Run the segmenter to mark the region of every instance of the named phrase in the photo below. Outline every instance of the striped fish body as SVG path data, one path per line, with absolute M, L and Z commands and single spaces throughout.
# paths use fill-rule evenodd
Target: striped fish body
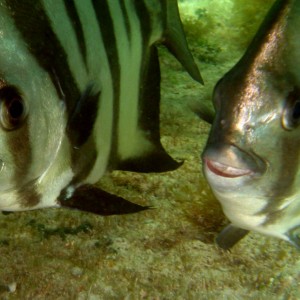
M 165 43 L 195 80 L 202 81 L 199 72 L 187 47 L 178 12 L 176 0 L 85 0 L 46 0 L 30 1 L 0 0 L 0 99 L 1 105 L 0 156 L 1 161 L 0 183 L 0 209 L 8 211 L 23 210 L 55 206 L 68 206 L 101 214 L 124 213 L 142 209 L 122 199 L 104 192 L 93 186 L 107 170 L 116 169 L 146 172 L 171 170 L 179 165 L 164 150 L 160 142 L 159 122 L 160 75 L 156 47 L 157 42 Z
M 215 194 L 220 201 L 224 211 L 232 224 L 221 233 L 217 240 L 223 248 L 229 248 L 250 230 L 287 240 L 300 248 L 299 232 L 300 224 L 300 180 L 299 157 L 300 141 L 299 137 L 300 111 L 300 78 L 299 65 L 300 37 L 299 33 L 300 23 L 300 0 L 277 0 L 274 4 L 253 41 L 240 61 L 220 80 L 215 89 L 214 96 L 214 102 L 217 113 L 206 148 L 203 154 L 204 172 Z

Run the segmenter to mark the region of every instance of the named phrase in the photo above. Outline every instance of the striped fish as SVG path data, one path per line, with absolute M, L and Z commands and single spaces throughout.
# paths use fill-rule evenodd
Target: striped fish
M 145 172 L 173 170 L 180 165 L 167 154 L 160 143 L 159 122 L 160 74 L 156 44 L 164 43 L 196 81 L 202 81 L 199 71 L 188 49 L 175 0 L 9 0 L 0 0 L 0 167 L 0 210 L 12 211 L 64 206 L 104 215 L 135 212 L 145 208 L 103 191 L 93 186 L 107 170 L 114 169 Z

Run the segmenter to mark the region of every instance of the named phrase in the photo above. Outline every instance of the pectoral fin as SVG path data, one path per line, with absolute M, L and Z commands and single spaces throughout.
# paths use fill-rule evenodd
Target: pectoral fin
M 217 243 L 219 247 L 225 250 L 229 250 L 231 248 L 237 243 L 244 237 L 248 234 L 249 231 L 244 229 L 238 228 L 231 224 L 229 224 L 229 225 L 225 227 L 217 237 L 216 239 L 216 243 Z
M 73 209 L 89 212 L 100 215 L 105 216 L 112 215 L 127 214 L 139 212 L 147 209 L 151 207 L 146 206 L 142 206 L 131 202 L 126 200 L 121 197 L 111 194 L 93 186 L 94 185 L 83 185 L 76 189 L 73 193 L 71 197 L 65 197 L 61 196 L 58 201 L 61 206 Z

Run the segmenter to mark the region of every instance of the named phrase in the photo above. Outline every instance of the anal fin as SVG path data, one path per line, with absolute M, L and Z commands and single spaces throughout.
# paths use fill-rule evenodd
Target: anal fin
M 139 212 L 147 209 L 151 207 L 146 206 L 142 206 L 128 201 L 121 197 L 114 195 L 95 187 L 92 185 L 83 185 L 75 190 L 71 197 L 65 197 L 61 196 L 58 200 L 60 205 L 63 207 L 89 212 L 103 216 L 114 215 L 127 214 Z
M 225 227 L 217 237 L 216 239 L 216 243 L 217 243 L 219 247 L 225 250 L 229 250 L 230 249 L 244 237 L 248 234 L 249 231 L 244 229 L 238 228 L 231 224 L 229 224 L 229 225 Z

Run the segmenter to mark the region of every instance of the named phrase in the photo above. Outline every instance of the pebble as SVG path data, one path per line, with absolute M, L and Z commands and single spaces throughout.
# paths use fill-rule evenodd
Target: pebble
M 71 270 L 71 274 L 74 276 L 79 277 L 83 274 L 83 269 L 79 267 L 73 267 Z

